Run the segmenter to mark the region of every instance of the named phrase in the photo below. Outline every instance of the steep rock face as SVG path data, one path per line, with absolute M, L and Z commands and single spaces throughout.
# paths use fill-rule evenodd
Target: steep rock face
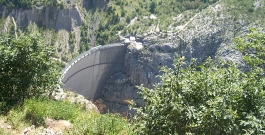
M 158 67 L 164 65 L 168 65 L 166 66 L 172 67 L 173 60 L 176 56 L 175 54 L 167 51 L 174 49 L 175 47 L 171 45 L 166 45 L 162 46 L 158 45 L 151 45 L 150 50 L 148 49 L 139 50 L 129 45 L 126 52 L 125 59 L 124 70 L 117 73 L 110 77 L 103 89 L 101 97 L 106 105 L 107 106 L 106 111 L 108 110 L 111 112 L 118 112 L 125 115 L 132 113 L 132 111 L 128 110 L 128 100 L 132 99 L 136 102 L 137 106 L 141 106 L 145 104 L 144 103 L 141 98 L 137 93 L 138 89 L 135 86 L 142 84 L 152 89 L 153 84 L 159 82 L 159 79 L 154 77 L 160 73 Z M 157 48 L 164 50 L 158 53 Z
M 54 45 L 56 49 L 56 53 L 59 60 L 68 61 L 72 59 L 72 54 L 78 53 L 81 36 L 80 38 L 81 32 L 81 27 L 85 22 L 84 16 L 80 10 L 78 6 L 72 6 L 65 9 L 60 9 L 57 7 L 44 7 L 34 8 L 30 10 L 15 9 L 9 10 L 4 7 L 0 7 L 0 13 L 3 18 L 7 18 L 0 32 L 1 33 L 8 32 L 8 27 L 10 32 L 10 26 L 15 26 L 23 32 L 26 28 L 30 33 L 34 33 L 37 31 L 44 35 L 45 44 L 50 45 Z M 70 44 L 69 40 L 72 40 L 72 43 Z
M 15 19 L 19 27 L 23 29 L 24 28 L 28 26 L 29 24 L 34 23 L 39 24 L 37 25 L 42 26 L 49 29 L 61 30 L 63 29 L 69 31 L 70 31 L 73 26 L 75 27 L 80 26 L 82 25 L 82 21 L 81 16 L 77 9 L 66 9 L 60 10 L 56 8 L 52 7 L 46 7 L 42 9 L 38 9 L 26 10 L 16 9 L 12 10 L 11 14 Z
M 157 44 L 153 44 L 151 39 L 144 39 L 143 43 L 144 47 L 140 50 L 136 49 L 137 48 L 132 47 L 132 44 L 127 47 L 127 51 L 125 57 L 124 70 L 113 75 L 110 78 L 104 86 L 102 94 L 100 98 L 102 98 L 107 108 L 105 109 L 107 113 L 107 111 L 120 113 L 127 116 L 133 115 L 133 111 L 128 109 L 128 105 L 127 101 L 130 100 L 134 100 L 134 101 L 138 107 L 144 105 L 143 101 L 137 92 L 138 92 L 137 86 L 143 84 L 145 87 L 152 88 L 154 84 L 159 83 L 159 78 L 155 77 L 162 74 L 159 69 L 159 67 L 164 66 L 174 68 L 172 64 L 173 64 L 174 59 L 181 55 L 188 57 L 190 57 L 191 53 L 190 51 L 191 49 L 184 44 L 182 45 L 171 43 Z M 213 53 L 211 49 L 210 51 L 205 50 L 205 52 L 200 54 L 207 56 L 209 56 Z
M 185 56 L 188 62 L 190 58 L 197 58 L 198 62 L 201 62 L 206 59 L 210 56 L 215 57 L 222 43 L 224 43 L 223 39 L 219 37 L 219 32 L 208 34 L 207 32 L 199 38 L 195 38 L 188 42 L 184 42 L 175 36 L 170 37 L 162 38 L 158 35 L 153 34 L 145 37 L 142 42 L 144 47 L 140 50 L 133 47 L 132 48 L 132 44 L 127 47 L 127 52 L 125 58 L 124 71 L 117 73 L 108 80 L 103 90 L 101 97 L 108 108 L 105 109 L 111 112 L 117 112 L 126 115 L 133 114 L 133 111 L 128 109 L 128 104 L 126 104 L 126 100 L 134 100 L 137 106 L 143 106 L 144 102 L 138 94 L 138 90 L 136 86 L 143 84 L 145 87 L 152 88 L 154 84 L 159 83 L 159 78 L 155 77 L 162 74 L 159 69 L 160 66 L 164 66 L 174 68 L 172 64 L 175 58 L 179 56 Z M 227 53 L 234 56 L 233 50 Z

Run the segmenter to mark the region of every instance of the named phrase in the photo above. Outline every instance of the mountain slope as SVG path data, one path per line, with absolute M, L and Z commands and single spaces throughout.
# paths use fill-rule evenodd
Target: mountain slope
M 55 46 L 56 50 L 56 59 L 63 62 L 68 62 L 80 53 L 98 45 L 103 45 L 115 42 L 120 42 L 123 37 L 134 35 L 141 37 L 144 48 L 140 51 L 136 49 L 131 44 L 126 55 L 125 68 L 127 70 L 115 74 L 112 80 L 109 80 L 106 84 L 101 97 L 108 106 L 108 109 L 118 112 L 123 112 L 128 110 L 127 104 L 122 101 L 133 99 L 140 105 L 144 104 L 137 94 L 136 85 L 143 84 L 151 88 L 153 84 L 159 82 L 154 76 L 160 74 L 157 67 L 163 65 L 172 66 L 173 59 L 179 55 L 183 55 L 188 59 L 195 57 L 201 62 L 208 57 L 222 58 L 236 61 L 243 66 L 241 59 L 241 54 L 234 50 L 232 42 L 233 38 L 247 33 L 250 27 L 265 28 L 265 2 L 262 0 L 246 0 L 242 1 L 232 0 L 197 0 L 193 1 L 185 0 L 113 0 L 59 0 L 54 4 L 42 2 L 39 0 L 35 0 L 25 7 L 21 5 L 23 3 L 13 3 L 14 6 L 7 5 L 10 3 L 1 4 L 0 13 L 0 32 L 2 36 L 6 35 L 39 34 L 43 36 L 47 45 Z

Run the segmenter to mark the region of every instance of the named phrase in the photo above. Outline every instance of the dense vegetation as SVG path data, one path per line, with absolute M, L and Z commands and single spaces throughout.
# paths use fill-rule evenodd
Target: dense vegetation
M 56 101 L 51 99 L 43 98 L 33 98 L 25 100 L 24 104 L 19 107 L 16 107 L 11 110 L 6 117 L 5 121 L 10 124 L 11 124 L 13 129 L 17 130 L 21 130 L 23 131 L 26 127 L 30 127 L 32 125 L 36 125 L 36 131 L 39 127 L 44 126 L 44 120 L 47 118 L 58 120 L 58 119 L 69 120 L 72 124 L 72 128 L 64 130 L 62 134 L 76 135 L 87 134 L 85 135 L 96 134 L 104 134 L 108 135 L 113 134 L 131 135 L 134 134 L 130 125 L 126 119 L 119 116 L 115 114 L 99 114 L 95 112 L 90 112 L 85 110 L 81 105 L 77 104 L 73 104 L 68 101 Z M 10 133 L 1 128 L 0 130 L 0 134 L 5 134 Z M 39 128 L 40 132 L 42 132 Z
M 150 21 L 141 21 L 142 17 L 152 14 L 155 14 L 164 18 L 168 18 L 164 21 L 166 21 L 173 16 L 187 10 L 195 10 L 199 9 L 200 10 L 216 2 L 218 0 L 198 0 L 194 1 L 186 0 L 176 0 L 178 1 L 172 0 L 167 1 L 159 0 L 148 0 L 144 1 L 140 0 L 130 0 L 126 1 L 122 0 L 114 0 L 109 2 L 107 7 L 103 14 L 103 18 L 100 23 L 97 36 L 97 43 L 102 45 L 109 43 L 114 42 L 119 39 L 116 35 L 119 31 L 123 31 L 122 35 L 123 34 L 130 34 L 134 35 L 137 34 L 141 34 L 145 31 L 147 26 L 154 22 Z M 138 17 L 137 24 L 127 29 L 125 26 L 130 23 L 133 18 Z M 138 29 L 142 26 L 141 30 Z
M 140 92 L 147 106 L 137 109 L 136 121 L 137 131 L 142 134 L 185 134 L 189 133 L 194 134 L 265 134 L 265 94 L 264 87 L 265 83 L 264 70 L 264 56 L 265 32 L 259 33 L 251 29 L 251 33 L 246 35 L 244 39 L 239 38 L 235 39 L 236 47 L 243 52 L 245 61 L 249 68 L 248 72 L 243 72 L 236 67 L 232 62 L 215 62 L 209 58 L 201 65 L 197 67 L 196 60 L 191 60 L 187 65 L 182 57 L 175 60 L 175 70 L 170 68 L 162 67 L 164 74 L 160 76 L 161 84 L 157 84 L 155 89 L 150 89 L 140 86 Z
M 0 66 L 1 64 L 0 73 L 0 117 L 4 117 L 4 121 L 11 125 L 13 129 L 22 131 L 27 127 L 34 125 L 38 127 L 44 126 L 45 122 L 43 121 L 47 118 L 58 120 L 59 119 L 69 120 L 73 125 L 73 129 L 65 131 L 65 134 L 74 134 L 72 135 L 81 134 L 133 134 L 132 128 L 126 119 L 114 114 L 107 114 L 101 115 L 95 110 L 86 110 L 84 105 L 80 103 L 74 104 L 67 100 L 56 101 L 52 97 L 51 93 L 57 89 L 55 86 L 58 82 L 59 73 L 57 69 L 60 69 L 54 59 L 54 50 L 49 46 L 44 46 L 42 38 L 39 36 L 21 36 L 17 38 L 5 37 L 1 37 L 0 42 L 0 59 L 1 57 Z M 2 127 L 0 130 L 0 134 L 7 134 L 11 131 L 6 131 Z
M 8 112 L 6 121 L 18 130 L 20 122 L 42 126 L 44 118 L 49 117 L 56 119 L 65 119 L 74 123 L 74 129 L 66 133 L 71 134 L 178 134 L 192 133 L 197 134 L 265 134 L 265 96 L 264 87 L 265 37 L 265 33 L 251 29 L 251 33 L 242 38 L 235 38 L 236 49 L 242 52 L 244 60 L 247 66 L 243 73 L 233 62 L 216 61 L 209 59 L 199 66 L 194 59 L 186 63 L 185 58 L 181 57 L 175 61 L 175 69 L 161 67 L 164 74 L 160 76 L 161 82 L 153 90 L 140 86 L 140 92 L 147 105 L 138 109 L 134 121 L 135 133 L 131 128 L 127 120 L 111 114 L 102 115 L 94 113 L 87 113 L 81 106 L 72 104 L 67 101 L 56 101 L 45 98 L 35 98 L 51 92 L 54 88 L 58 78 L 57 65 L 54 60 L 56 56 L 50 47 L 56 43 L 58 31 L 43 28 L 35 24 L 31 24 L 25 29 L 17 30 L 21 35 L 25 34 L 40 33 L 43 38 L 47 34 L 51 34 L 52 39 L 48 46 L 44 44 L 39 36 L 21 36 L 16 39 L 1 37 L 0 42 L 0 99 L 1 107 L 10 104 L 22 103 Z M 170 25 L 178 26 L 182 23 L 175 23 L 172 17 L 176 17 L 181 13 L 185 16 L 184 23 L 195 14 L 218 1 L 213 0 L 120 0 L 110 0 L 104 8 L 94 7 L 84 12 L 85 22 L 80 28 L 80 43 L 78 47 L 78 52 L 74 52 L 76 40 L 75 30 L 69 31 L 69 52 L 62 52 L 62 61 L 69 61 L 72 57 L 89 49 L 95 45 L 103 45 L 119 40 L 118 31 L 123 35 L 143 34 L 152 26 L 159 26 L 160 31 L 168 31 Z M 227 8 L 226 12 L 230 13 L 231 17 L 224 18 L 233 20 L 235 33 L 242 27 L 241 22 L 251 25 L 253 20 L 263 25 L 265 21 L 265 8 L 255 7 L 254 0 L 221 0 Z M 30 9 L 35 7 L 50 6 L 58 6 L 57 0 L 0 0 L 0 5 L 10 9 L 15 8 Z M 10 24 L 8 28 L 11 35 L 16 32 L 14 24 Z M 152 13 L 159 19 L 154 20 L 149 19 Z M 0 21 L 1 27 L 5 22 L 4 14 Z M 57 51 L 61 54 L 62 48 L 57 47 Z M 223 13 L 218 13 L 220 18 Z
M 187 0 L 169 0 L 165 1 L 161 0 L 126 0 L 128 1 L 120 0 L 111 0 L 107 5 L 105 10 L 102 10 L 101 14 L 102 18 L 100 21 L 100 25 L 97 34 L 96 44 L 104 45 L 115 41 L 119 39 L 116 35 L 120 30 L 122 35 L 141 35 L 145 33 L 153 26 L 159 26 L 160 31 L 168 31 L 170 25 L 177 26 L 182 24 L 177 22 L 171 18 L 182 14 L 186 17 L 181 20 L 184 22 L 188 20 L 196 13 L 197 13 L 209 6 L 214 4 L 217 2 L 222 3 L 228 8 L 223 12 L 228 12 L 231 16 L 234 22 L 234 26 L 235 34 L 241 27 L 237 21 L 237 20 L 241 19 L 251 24 L 251 20 L 257 20 L 257 18 L 260 18 L 261 24 L 265 22 L 264 17 L 265 12 L 265 8 L 255 8 L 254 3 L 256 2 L 253 0 L 246 0 L 238 2 L 237 0 L 224 0 L 220 1 L 214 0 L 197 0 L 193 1 Z M 152 13 L 158 18 L 155 20 L 149 19 L 145 19 L 146 16 L 148 18 Z M 135 19 L 133 24 L 130 25 L 132 19 Z M 219 13 L 219 16 L 223 13 Z
M 57 0 L 0 0 L 0 4 L 1 6 L 5 6 L 10 9 L 13 8 L 31 9 L 32 8 L 35 6 L 57 6 Z
M 48 93 L 53 90 L 58 78 L 59 73 L 58 68 L 52 58 L 54 56 L 54 52 L 52 48 L 44 45 L 42 40 L 37 36 L 22 36 L 16 39 L 4 37 L 0 39 L 0 66 L 1 64 L 0 73 L 0 101 L 7 103 L 15 103 L 31 97 L 40 95 L 44 93 Z

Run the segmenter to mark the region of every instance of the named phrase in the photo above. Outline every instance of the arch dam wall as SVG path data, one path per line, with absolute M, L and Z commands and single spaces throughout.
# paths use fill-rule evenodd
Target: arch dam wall
M 61 80 L 64 84 L 64 88 L 80 94 L 88 98 L 88 99 L 92 99 L 97 98 L 97 96 L 100 92 L 101 88 L 103 87 L 105 82 L 110 76 L 112 74 L 123 69 L 124 63 L 124 59 L 126 51 L 126 45 L 119 43 L 112 44 L 103 46 L 99 46 L 92 48 L 92 49 L 81 54 L 69 63 L 63 71 L 62 79 Z

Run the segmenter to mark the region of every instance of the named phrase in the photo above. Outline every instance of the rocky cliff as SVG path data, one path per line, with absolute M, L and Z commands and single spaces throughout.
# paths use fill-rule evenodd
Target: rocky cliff
M 2 28 L 2 33 L 12 33 L 12 26 L 18 26 L 14 31 L 16 33 L 27 32 L 30 34 L 39 33 L 43 34 L 45 40 L 45 44 L 54 46 L 57 48 L 56 52 L 57 56 L 60 60 L 64 60 L 71 59 L 71 52 L 78 52 L 80 39 L 80 28 L 84 21 L 83 15 L 82 14 L 77 7 L 66 9 L 59 9 L 56 7 L 42 7 L 36 8 L 29 10 L 16 9 L 8 10 L 4 7 L 0 7 L 0 13 L 2 13 L 2 18 L 6 17 L 5 24 Z M 71 33 L 73 33 L 76 41 L 73 46 L 71 51 L 69 42 Z M 13 19 L 13 21 L 10 21 L 9 17 Z
M 80 51 L 81 45 L 81 38 L 86 38 L 90 35 L 85 34 L 81 35 L 81 31 L 88 33 L 90 29 L 94 30 L 98 27 L 100 19 L 94 19 L 93 15 L 94 13 L 90 13 L 91 10 L 105 8 L 108 2 L 109 1 L 103 0 L 81 0 L 79 1 L 75 0 L 71 0 L 64 4 L 64 7 L 57 7 L 45 6 L 35 7 L 31 9 L 9 9 L 3 6 L 0 6 L 0 27 L 2 27 L 0 30 L 0 34 L 7 34 L 21 33 L 34 34 L 38 33 L 44 36 L 45 44 L 55 46 L 56 50 L 57 58 L 61 61 L 67 62 L 74 58 Z M 89 37 L 93 40 L 90 41 L 92 47 L 95 43 L 95 37 Z M 82 43 L 83 46 L 88 46 L 84 49 L 88 49 L 90 43 Z M 84 25 L 91 27 L 83 29 Z M 18 26 L 15 28 L 13 27 Z

